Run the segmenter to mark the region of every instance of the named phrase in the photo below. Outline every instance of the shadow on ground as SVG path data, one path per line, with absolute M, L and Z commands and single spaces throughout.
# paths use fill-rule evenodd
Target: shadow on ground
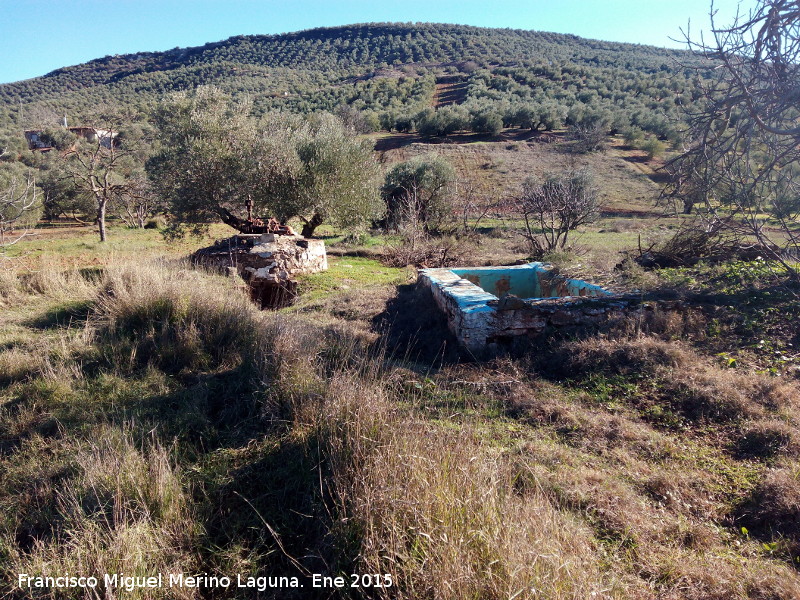
M 387 302 L 385 310 L 372 319 L 372 329 L 381 335 L 379 342 L 387 348 L 391 357 L 409 361 L 425 367 L 436 367 L 442 364 L 452 364 L 470 359 L 460 348 L 454 335 L 448 328 L 445 317 L 435 304 L 429 290 L 421 289 L 415 283 L 398 286 L 396 295 Z

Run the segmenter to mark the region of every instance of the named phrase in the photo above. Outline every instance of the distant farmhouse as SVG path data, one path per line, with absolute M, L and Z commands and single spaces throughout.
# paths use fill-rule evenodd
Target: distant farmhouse
M 88 141 L 95 143 L 99 140 L 100 144 L 106 148 L 116 147 L 118 133 L 108 130 L 85 126 L 67 127 L 66 130 L 77 136 Z M 24 134 L 30 150 L 37 150 L 42 152 L 46 152 L 53 149 L 51 138 L 44 133 L 44 130 L 26 130 Z

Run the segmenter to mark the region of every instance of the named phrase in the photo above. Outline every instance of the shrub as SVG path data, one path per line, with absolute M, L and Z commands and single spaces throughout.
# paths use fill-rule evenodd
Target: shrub
M 647 157 L 651 160 L 658 157 L 661 157 L 664 153 L 666 149 L 666 145 L 657 138 L 655 137 L 650 137 L 640 144 L 641 149 L 647 153 Z
M 410 265 L 421 268 L 436 268 L 453 266 L 462 261 L 470 246 L 467 241 L 451 236 L 433 236 L 418 230 L 404 229 L 400 243 L 388 244 L 383 253 L 383 261 L 387 266 L 398 267 L 404 267 Z
M 427 231 L 437 229 L 452 212 L 449 200 L 449 196 L 456 172 L 446 160 L 438 156 L 433 155 L 413 158 L 409 160 L 395 165 L 387 172 L 384 184 L 381 190 L 387 209 L 386 224 L 388 228 L 395 229 L 402 225 Z

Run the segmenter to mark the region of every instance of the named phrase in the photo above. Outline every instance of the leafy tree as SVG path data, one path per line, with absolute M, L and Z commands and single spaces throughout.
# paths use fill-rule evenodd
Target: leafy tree
M 298 204 L 285 211 L 285 216 L 296 216 L 304 220 L 303 236 L 311 236 L 319 225 L 329 219 L 342 228 L 364 226 L 381 214 L 381 204 L 377 186 L 378 166 L 373 156 L 372 143 L 367 139 L 358 139 L 342 125 L 341 121 L 332 115 L 322 114 L 310 120 L 307 129 L 301 129 L 293 137 L 292 141 L 300 161 L 299 193 L 290 196 L 298 200 Z
M 394 123 L 394 127 L 398 132 L 407 133 L 413 131 L 417 126 L 416 122 L 415 117 L 407 114 L 396 117 Z
M 473 115 L 471 123 L 472 130 L 478 133 L 485 133 L 493 136 L 498 134 L 502 130 L 503 122 L 501 116 L 493 110 L 489 109 L 490 110 L 483 110 Z
M 560 127 L 564 124 L 566 116 L 566 109 L 562 106 L 555 102 L 549 101 L 538 104 L 538 123 L 537 127 L 543 127 L 547 132 Z
M 512 109 L 507 116 L 507 124 L 510 126 L 517 126 L 534 130 L 538 128 L 539 122 L 539 114 L 536 106 L 532 104 L 523 104 Z
M 594 221 L 598 215 L 597 189 L 594 185 L 591 171 L 584 170 L 570 170 L 548 175 L 542 180 L 530 176 L 524 183 L 521 197 L 518 203 L 518 210 L 525 222 L 526 237 L 535 256 L 541 256 L 549 252 L 565 248 L 567 244 L 569 233 L 581 225 Z
M 248 115 L 249 105 L 231 103 L 226 95 L 214 87 L 200 87 L 193 94 L 177 93 L 164 100 L 155 111 L 154 120 L 159 132 L 155 154 L 146 162 L 146 169 L 155 191 L 168 205 L 179 227 L 186 223 L 200 225 L 218 219 L 235 228 L 241 228 L 248 198 L 254 200 L 258 211 L 263 207 L 263 197 L 254 198 L 251 187 L 252 177 L 262 172 L 251 150 L 257 137 L 254 125 Z M 266 168 L 267 177 L 258 182 L 258 190 L 263 191 L 266 183 L 272 183 L 277 174 Z
M 637 146 L 643 141 L 644 137 L 644 133 L 642 129 L 634 125 L 632 125 L 624 129 L 623 133 L 623 137 L 625 141 L 626 145 L 633 147 Z
M 39 178 L 37 182 L 42 194 L 43 216 L 47 219 L 53 219 L 62 215 L 69 216 L 79 222 L 83 223 L 82 218 L 94 212 L 94 199 L 79 188 L 65 168 L 62 158 L 58 154 L 50 153 L 39 167 Z
M 78 141 L 77 136 L 68 130 L 62 127 L 51 126 L 42 130 L 39 138 L 46 146 L 54 148 L 60 151 L 67 151 L 73 147 Z
M 467 127 L 467 114 L 462 108 L 454 106 L 447 106 L 436 110 L 429 108 L 418 114 L 415 120 L 418 132 L 425 137 L 439 137 L 449 135 Z
M 360 134 L 366 134 L 375 131 L 380 125 L 376 122 L 376 118 L 373 113 L 366 113 L 355 108 L 351 105 L 346 104 L 342 104 L 335 109 L 334 114 L 340 118 L 345 127 L 349 128 Z
M 389 228 L 395 229 L 405 222 L 417 223 L 427 231 L 438 228 L 451 212 L 449 196 L 455 177 L 455 172 L 451 165 L 442 157 L 433 155 L 415 157 L 407 161 L 396 164 L 387 172 L 381 192 L 386 203 L 386 223 Z
M 167 100 L 155 115 L 161 131 L 161 149 L 148 162 L 147 168 L 156 191 L 164 198 L 181 223 L 201 223 L 217 217 L 240 231 L 245 227 L 246 206 L 251 203 L 257 217 L 277 216 L 283 221 L 296 216 L 304 221 L 303 235 L 310 236 L 320 224 L 329 219 L 341 226 L 363 226 L 376 217 L 381 208 L 376 181 L 378 170 L 369 140 L 357 136 L 334 115 L 324 114 L 307 119 L 275 113 L 268 115 L 260 123 L 248 115 L 250 106 L 233 103 L 215 88 L 200 88 L 193 95 L 179 94 Z
M 0 161 L 7 162 L 16 160 L 28 151 L 27 143 L 23 136 L 17 131 L 14 132 L 0 133 Z
M 662 156 L 666 149 L 666 145 L 654 136 L 650 136 L 641 143 L 640 146 L 641 150 L 646 151 L 648 159 L 652 160 L 654 158 Z

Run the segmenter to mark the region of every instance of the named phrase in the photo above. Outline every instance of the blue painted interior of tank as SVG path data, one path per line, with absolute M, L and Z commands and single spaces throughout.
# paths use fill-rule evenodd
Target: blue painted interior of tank
M 539 298 L 543 297 L 540 275 L 551 279 L 550 271 L 543 263 L 535 262 L 524 265 L 505 267 L 458 268 L 450 270 L 460 277 L 470 281 L 485 291 L 498 297 L 511 294 L 524 299 Z M 587 296 L 592 297 L 609 295 L 607 291 L 600 287 L 581 280 L 569 279 L 561 279 L 560 296 Z M 552 293 L 552 285 L 547 285 L 548 293 Z M 545 297 L 560 297 L 549 295 Z
M 485 291 L 498 297 L 511 293 L 521 298 L 541 297 L 541 288 L 539 284 L 539 271 L 535 269 L 520 269 L 501 267 L 488 269 L 471 269 L 467 268 L 457 269 L 451 269 L 456 275 L 470 281 Z

